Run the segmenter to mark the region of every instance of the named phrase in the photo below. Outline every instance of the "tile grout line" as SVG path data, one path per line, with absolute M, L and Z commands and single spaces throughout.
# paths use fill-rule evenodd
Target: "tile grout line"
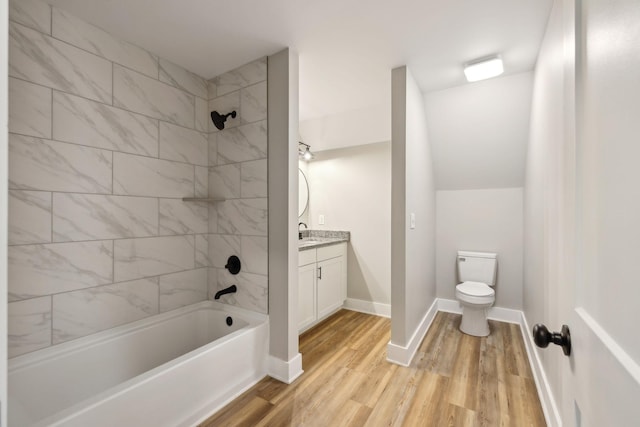
M 21 137 L 39 140 L 47 142 L 51 142 L 89 149 L 121 154 L 129 156 L 135 156 L 155 160 L 165 161 L 182 165 L 209 167 L 202 164 L 191 163 L 179 160 L 156 157 L 144 154 L 121 151 L 111 148 L 105 148 L 86 145 L 67 141 L 36 136 L 15 132 L 8 132 L 9 135 L 13 135 Z M 263 160 L 261 157 L 254 160 Z M 158 151 L 159 149 L 159 142 L 158 144 Z M 233 162 L 228 164 L 234 164 Z
M 53 9 L 58 9 L 48 5 L 50 9 L 50 33 L 40 31 L 40 29 L 32 27 L 25 23 L 9 18 L 8 22 L 16 24 L 36 32 L 51 39 L 69 46 L 91 55 L 110 62 L 114 62 L 123 67 L 135 71 L 148 77 L 154 79 L 154 77 L 149 75 L 130 66 L 121 63 L 96 53 L 53 35 Z M 87 22 L 76 16 L 71 14 L 75 18 L 90 26 L 99 30 L 105 33 L 113 39 L 119 42 L 123 42 L 128 45 L 133 46 L 151 56 L 155 56 L 145 49 L 138 46 L 125 40 L 120 39 L 113 35 Z
M 79 98 L 91 102 L 99 104 L 104 106 L 109 107 L 135 115 L 141 116 L 153 120 L 157 120 L 182 128 L 203 134 L 209 133 L 206 131 L 200 131 L 194 127 L 189 127 L 164 118 L 155 117 L 144 113 L 128 109 L 120 105 L 110 104 L 102 100 L 98 100 L 93 98 L 90 98 L 82 94 L 76 93 L 46 85 L 41 83 L 35 82 L 19 76 L 9 75 L 9 78 L 28 83 L 36 86 L 54 90 L 55 91 L 70 96 Z M 258 121 L 254 122 L 246 123 L 242 125 L 257 123 Z M 113 98 L 113 92 L 112 94 L 112 100 Z M 113 81 L 113 74 L 112 79 Z
M 186 237 L 205 234 L 236 236 L 260 238 L 266 238 L 267 236 L 259 234 L 245 234 L 247 233 L 237 234 L 221 233 L 217 232 L 213 233 L 196 231 L 190 230 L 190 233 L 178 234 L 142 235 L 137 236 L 115 237 L 100 237 L 92 239 L 74 240 L 66 240 L 47 242 L 25 243 L 10 244 L 6 246 L 17 248 L 19 247 L 34 246 L 61 245 L 66 244 L 81 243 L 104 242 L 108 241 L 131 240 L 154 239 Z
M 74 15 L 71 15 L 84 23 L 103 32 L 112 39 L 120 43 L 124 43 L 134 47 L 154 58 L 156 69 L 155 77 L 131 66 L 123 63 L 115 59 L 109 58 L 81 47 L 71 42 L 53 35 L 53 7 L 49 5 L 51 10 L 50 23 L 51 28 L 49 33 L 42 32 L 40 29 L 34 28 L 21 22 L 10 19 L 7 20 L 12 23 L 36 32 L 41 35 L 79 50 L 85 53 L 101 59 L 141 75 L 145 77 L 163 84 L 165 86 L 179 90 L 185 94 L 203 99 L 202 96 L 193 93 L 182 86 L 178 86 L 165 82 L 160 79 L 160 69 L 159 60 L 164 59 L 135 44 L 119 38 L 89 23 Z M 200 79 L 204 82 L 208 82 L 206 79 L 179 65 L 174 63 L 181 70 Z
M 207 136 L 211 134 L 216 134 L 223 131 L 201 131 L 194 127 L 190 127 L 162 118 L 152 116 L 136 111 L 128 109 L 118 105 L 113 105 L 76 93 L 69 92 L 58 88 L 56 88 L 39 83 L 17 76 L 11 76 L 10 74 L 9 78 L 24 82 L 36 86 L 54 91 L 62 94 L 68 96 L 79 98 L 83 100 L 128 113 L 136 116 L 140 116 L 154 121 L 158 121 L 184 129 L 199 133 L 204 136 Z M 266 119 L 261 119 L 250 122 L 246 122 L 229 128 L 227 129 L 238 129 L 250 125 L 254 125 L 261 122 L 266 122 Z M 41 138 L 42 137 L 23 134 L 26 136 Z M 84 145 L 88 147 L 99 148 L 99 147 Z M 84 144 L 73 143 L 77 145 L 82 145 Z M 62 142 L 66 142 L 68 141 L 56 140 Z
M 132 282 L 143 280 L 158 280 L 162 277 L 186 273 L 206 268 L 208 267 L 195 267 L 197 268 L 192 268 L 157 274 L 156 275 L 146 276 L 120 281 L 116 281 L 69 290 L 58 292 L 51 294 L 46 294 L 30 296 L 26 298 L 17 299 L 8 302 L 9 304 L 19 302 L 32 300 L 40 298 L 52 298 L 53 296 L 98 289 L 103 287 L 123 285 Z M 248 273 L 260 276 L 265 276 L 263 273 Z

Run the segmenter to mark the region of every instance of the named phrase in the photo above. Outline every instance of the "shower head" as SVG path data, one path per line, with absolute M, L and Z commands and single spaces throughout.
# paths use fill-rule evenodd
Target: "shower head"
M 211 118 L 213 122 L 217 129 L 222 130 L 224 129 L 224 124 L 226 121 L 228 116 L 232 116 L 230 117 L 234 118 L 236 117 L 236 112 L 235 110 L 231 112 L 224 115 L 219 114 L 217 111 L 212 111 L 211 114 Z

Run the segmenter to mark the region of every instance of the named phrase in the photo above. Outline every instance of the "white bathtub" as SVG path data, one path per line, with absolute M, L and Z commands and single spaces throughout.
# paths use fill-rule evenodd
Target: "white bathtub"
M 266 363 L 268 348 L 268 317 L 225 306 L 209 301 L 200 303 L 11 359 L 8 374 L 9 393 L 8 414 L 10 427 L 41 426 L 171 426 L 191 426 L 198 423 L 266 375 Z M 226 323 L 227 316 L 232 316 L 233 325 L 229 327 Z

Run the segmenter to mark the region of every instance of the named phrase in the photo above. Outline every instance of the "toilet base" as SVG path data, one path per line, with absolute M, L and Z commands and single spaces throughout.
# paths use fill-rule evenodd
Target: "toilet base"
M 485 306 L 476 307 L 464 304 L 462 304 L 463 311 L 461 323 L 459 329 L 464 333 L 469 335 L 481 337 L 488 336 L 490 332 L 487 316 L 487 307 Z

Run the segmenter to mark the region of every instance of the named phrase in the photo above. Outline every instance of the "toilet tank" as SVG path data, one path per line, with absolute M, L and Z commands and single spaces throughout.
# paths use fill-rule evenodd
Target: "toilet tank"
M 458 277 L 460 282 L 470 281 L 481 282 L 493 287 L 495 284 L 497 265 L 497 253 L 489 253 L 462 251 L 458 251 L 457 261 L 458 273 Z

